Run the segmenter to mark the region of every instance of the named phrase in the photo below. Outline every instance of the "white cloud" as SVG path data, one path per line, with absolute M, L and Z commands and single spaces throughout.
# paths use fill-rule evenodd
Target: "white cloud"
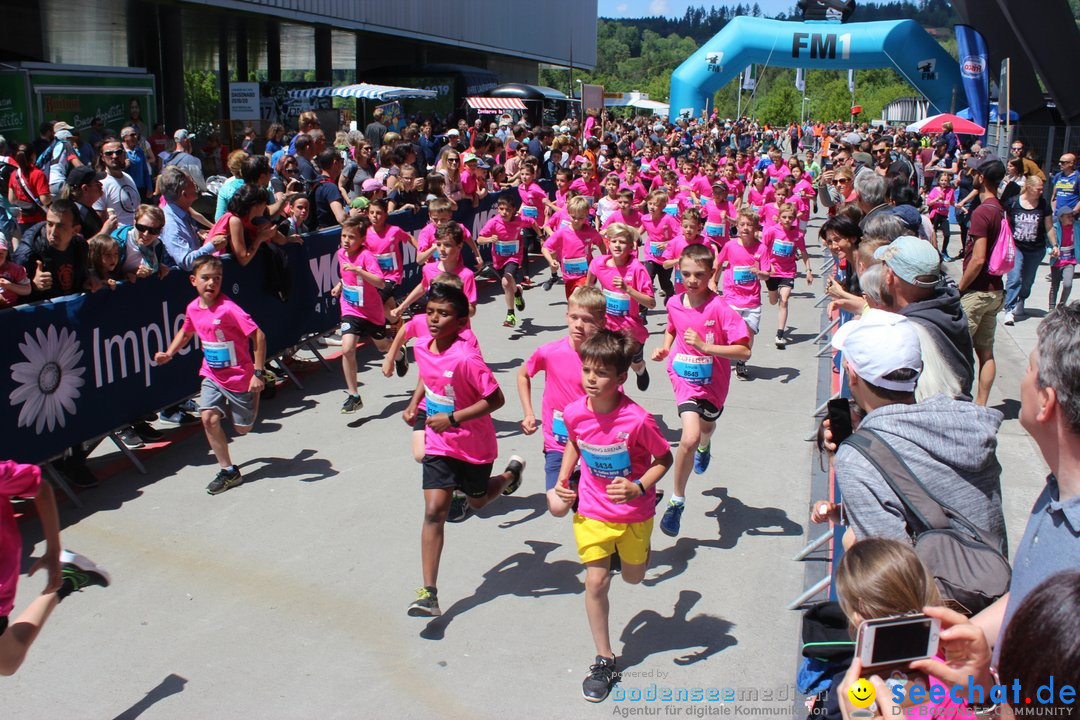
M 660 15 L 665 16 L 671 13 L 668 0 L 650 0 L 650 12 L 654 15 Z
M 616 6 L 616 11 L 620 14 L 625 15 L 629 11 L 629 7 L 625 2 Z

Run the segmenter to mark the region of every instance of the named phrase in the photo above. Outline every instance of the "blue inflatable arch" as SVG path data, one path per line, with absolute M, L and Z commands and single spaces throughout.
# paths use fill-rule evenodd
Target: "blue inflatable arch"
M 967 105 L 961 83 L 958 63 L 914 20 L 867 22 L 862 23 L 796 22 L 737 16 L 673 72 L 670 87 L 670 116 L 672 120 L 685 115 L 697 116 L 706 106 L 706 100 L 752 64 L 797 68 L 836 70 L 855 68 L 892 67 L 929 100 L 932 114 L 954 111 L 954 104 Z

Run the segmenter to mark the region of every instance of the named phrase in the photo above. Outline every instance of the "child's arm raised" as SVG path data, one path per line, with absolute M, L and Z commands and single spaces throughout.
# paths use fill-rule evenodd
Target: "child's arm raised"
M 170 361 L 180 349 L 186 345 L 191 339 L 194 333 L 190 332 L 182 332 L 176 334 L 165 352 L 157 352 L 154 357 L 154 361 L 158 366 L 163 365 Z
M 418 300 L 427 291 L 422 282 L 417 284 L 399 304 L 389 312 L 390 319 L 395 322 L 401 317 L 402 313 Z

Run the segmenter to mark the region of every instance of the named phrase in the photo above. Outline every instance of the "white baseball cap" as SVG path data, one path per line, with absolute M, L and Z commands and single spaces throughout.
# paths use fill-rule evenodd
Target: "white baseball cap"
M 832 344 L 835 349 L 841 352 L 854 373 L 867 382 L 880 388 L 902 392 L 911 392 L 915 390 L 918 375 L 908 380 L 889 380 L 884 377 L 900 369 L 909 369 L 921 373 L 923 366 L 918 335 L 911 322 L 904 316 L 882 310 L 872 309 L 863 313 L 861 319 L 844 323 L 833 335 Z

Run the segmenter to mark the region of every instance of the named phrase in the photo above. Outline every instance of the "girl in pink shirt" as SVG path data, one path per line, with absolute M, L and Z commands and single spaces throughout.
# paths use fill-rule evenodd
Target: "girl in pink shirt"
M 550 265 L 553 278 L 557 275 L 559 267 L 562 264 L 565 292 L 568 300 L 574 289 L 585 284 L 594 249 L 602 250 L 605 244 L 604 239 L 596 229 L 589 224 L 589 205 L 583 197 L 575 197 L 569 202 L 567 207 L 571 220 L 571 226 L 567 228 L 560 228 L 543 244 L 542 253 Z
M 570 197 L 570 190 L 573 179 L 573 172 L 566 168 L 560 168 L 555 175 L 555 179 L 556 190 L 554 196 L 554 201 L 545 198 L 544 202 L 548 209 L 554 213 L 565 209 L 566 204 Z
M 804 173 L 802 166 L 797 159 L 793 158 L 790 164 L 791 177 L 794 181 L 792 188 L 792 197 L 798 200 L 800 204 L 799 213 L 799 222 L 800 230 L 805 233 L 810 217 L 810 207 L 816 196 L 816 191 L 809 176 Z
M 634 197 L 634 203 L 639 209 L 643 208 L 648 194 L 644 184 L 641 181 L 638 164 L 636 162 L 628 161 L 625 166 L 624 176 L 621 189 L 633 191 Z
M 682 434 L 675 460 L 674 494 L 661 521 L 661 531 L 670 536 L 678 536 L 685 500 L 685 491 L 692 464 L 698 474 L 705 473 L 711 457 L 710 440 L 728 393 L 732 360 L 745 361 L 750 357 L 749 336 L 746 325 L 739 314 L 709 288 L 714 272 L 714 255 L 708 247 L 692 245 L 682 250 L 678 259 L 686 291 L 667 300 L 668 322 L 662 345 L 651 354 L 654 361 L 666 360 L 682 424 Z
M 573 524 L 579 556 L 586 569 L 586 609 L 597 655 L 582 685 L 585 698 L 596 703 L 605 699 L 618 679 L 608 628 L 610 573 L 613 554 L 619 556 L 623 581 L 633 584 L 642 582 L 647 568 L 656 498 L 656 485 L 672 464 L 670 449 L 653 416 L 628 398 L 620 389 L 625 382 L 636 342 L 611 330 L 601 330 L 581 345 L 582 382 L 586 395 L 563 410 L 568 438 L 555 492 L 566 508 L 579 501 Z M 572 485 L 571 478 L 580 463 L 580 481 Z
M 794 287 L 794 279 L 797 270 L 796 254 L 804 261 L 808 285 L 813 283 L 813 276 L 803 236 L 794 224 L 796 213 L 794 205 L 782 202 L 778 209 L 777 224 L 765 228 L 762 235 L 762 241 L 769 249 L 769 264 L 767 269 L 771 276 L 766 282 L 769 293 L 769 301 L 771 305 L 779 305 L 776 343 L 777 349 L 785 349 L 787 342 L 785 335 L 789 300 Z
M 519 369 L 517 383 L 523 412 L 522 429 L 526 435 L 533 435 L 538 428 L 531 393 L 531 378 L 541 372 L 545 374 L 541 421 L 548 505 L 550 514 L 559 517 L 566 515 L 570 507 L 560 500 L 554 490 L 562 463 L 568 437 L 564 416 L 565 408 L 585 395 L 582 383 L 582 367 L 579 352 L 582 344 L 605 326 L 605 300 L 601 290 L 592 286 L 581 286 L 569 297 L 567 314 L 568 336 L 540 346 Z
M 674 268 L 673 280 L 674 288 L 676 294 L 684 292 L 685 288 L 682 281 L 680 258 L 684 249 L 690 245 L 699 244 L 705 244 L 706 240 L 701 233 L 703 226 L 703 220 L 697 209 L 692 209 L 684 214 L 681 225 L 681 234 L 668 243 L 663 255 L 663 259 L 665 268 Z M 707 246 L 712 252 L 712 244 Z
M 639 308 L 655 308 L 655 302 L 651 277 L 645 267 L 634 257 L 638 234 L 634 229 L 622 224 L 614 224 L 607 231 L 610 255 L 604 255 L 594 259 L 589 268 L 589 285 L 599 284 L 604 293 L 606 305 L 606 323 L 608 328 L 629 336 L 639 343 L 640 349 L 633 357 L 631 366 L 635 372 L 638 390 L 644 391 L 648 388 L 650 379 L 644 362 L 643 349 L 648 336 Z
M 727 185 L 722 181 L 718 181 L 712 185 L 710 196 L 703 200 L 706 215 L 704 229 L 705 234 L 713 244 L 719 247 L 723 247 L 729 237 L 734 236 L 734 226 L 736 211 L 735 207 L 728 199 L 729 195 Z
M 417 599 L 408 607 L 408 616 L 433 617 L 441 614 L 437 596 L 438 573 L 443 545 L 445 521 L 464 521 L 469 508 L 480 509 L 502 494 L 512 494 L 519 487 L 525 463 L 519 456 L 512 456 L 506 470 L 492 477 L 491 470 L 499 451 L 491 415 L 505 403 L 501 389 L 481 355 L 469 347 L 459 336 L 469 318 L 469 302 L 462 290 L 436 282 L 429 290 L 426 313 L 430 337 L 417 344 L 415 351 L 420 380 L 403 417 L 409 426 L 415 422 L 421 397 L 426 404 L 425 456 L 423 460 L 422 484 L 425 503 L 421 547 L 423 586 L 417 592 Z
M 737 238 L 727 243 L 720 251 L 717 257 L 716 275 L 721 277 L 716 284 L 722 288 L 724 298 L 743 319 L 748 329 L 751 349 L 754 337 L 760 330 L 762 280 L 770 277 L 766 269 L 769 265 L 768 247 L 758 239 L 759 221 L 756 215 L 748 211 L 741 211 L 736 222 Z M 746 362 L 739 360 L 735 366 L 736 376 L 743 381 L 749 378 Z
M 675 293 L 671 279 L 671 270 L 665 266 L 663 256 L 669 242 L 681 233 L 681 226 L 674 217 L 664 212 L 668 197 L 665 191 L 653 191 L 649 196 L 647 202 L 648 214 L 642 216 L 641 224 L 642 232 L 639 239 L 644 255 L 644 264 L 654 281 L 659 280 L 661 289 L 667 297 Z
M 773 200 L 774 192 L 773 188 L 767 184 L 764 174 L 759 171 L 754 173 L 751 185 L 747 191 L 746 201 L 750 208 L 753 212 L 760 215 L 764 206 Z
M 938 175 L 938 185 L 931 189 L 926 198 L 926 203 L 929 208 L 929 216 L 935 231 L 935 246 L 936 244 L 936 232 L 941 231 L 943 238 L 943 244 L 937 245 L 945 254 L 950 238 L 949 209 L 955 199 L 955 190 L 952 186 L 952 175 L 944 172 Z

